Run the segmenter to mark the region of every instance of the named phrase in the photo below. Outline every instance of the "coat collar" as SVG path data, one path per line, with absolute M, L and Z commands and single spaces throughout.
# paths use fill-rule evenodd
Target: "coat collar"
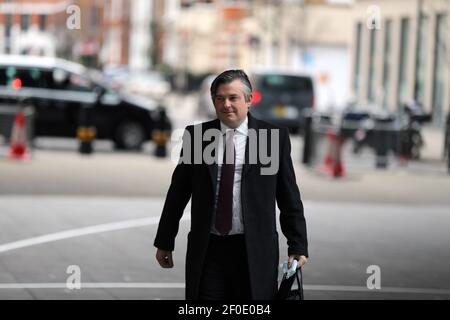
M 248 134 L 248 116 L 247 116 L 240 126 L 235 129 L 235 131 L 245 136 L 249 135 Z M 220 129 L 222 133 L 222 135 L 226 134 L 226 132 L 234 129 L 229 128 L 227 125 L 222 122 L 220 122 Z

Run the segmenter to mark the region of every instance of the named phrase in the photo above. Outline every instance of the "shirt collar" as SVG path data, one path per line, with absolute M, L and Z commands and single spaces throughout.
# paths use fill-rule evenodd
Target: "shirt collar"
M 247 115 L 244 121 L 243 121 L 239 127 L 235 129 L 235 133 L 236 132 L 246 136 L 248 135 L 248 117 Z M 220 122 L 221 130 L 222 134 L 225 134 L 228 130 L 234 130 L 230 128 L 222 122 Z

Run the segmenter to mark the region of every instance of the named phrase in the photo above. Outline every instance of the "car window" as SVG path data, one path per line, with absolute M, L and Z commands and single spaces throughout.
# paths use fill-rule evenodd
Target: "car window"
M 0 67 L 0 86 L 6 86 L 7 84 L 6 67 Z
M 81 91 L 85 92 L 92 91 L 92 84 L 90 80 L 86 77 L 81 75 L 75 74 L 70 74 L 69 78 L 68 89 L 68 90 Z
M 92 83 L 88 78 L 83 75 L 72 73 L 60 68 L 56 68 L 52 70 L 51 85 L 52 89 L 65 90 L 75 91 L 90 92 L 92 91 Z
M 260 76 L 259 86 L 260 90 L 267 91 L 283 91 L 287 92 L 308 91 L 312 91 L 312 84 L 311 79 L 307 77 L 303 77 L 284 75 L 268 75 Z
M 9 86 L 15 79 L 20 79 L 22 87 L 33 88 L 43 88 L 48 87 L 48 77 L 45 70 L 38 68 L 23 68 L 11 66 L 6 67 L 0 67 L 0 85 L 4 85 Z

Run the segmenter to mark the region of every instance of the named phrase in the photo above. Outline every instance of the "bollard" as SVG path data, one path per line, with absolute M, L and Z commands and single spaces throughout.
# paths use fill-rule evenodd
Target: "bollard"
M 77 129 L 77 137 L 79 141 L 79 154 L 92 154 L 93 150 L 92 144 L 96 137 L 96 128 L 90 125 L 90 117 L 89 106 L 81 106 L 79 117 L 79 122 L 80 124 Z
M 96 131 L 95 127 L 91 127 L 80 126 L 77 130 L 77 137 L 80 142 L 79 148 L 79 152 L 82 154 L 90 154 L 93 152 L 92 143 L 95 139 L 96 135 Z
M 376 143 L 376 168 L 381 169 L 387 169 L 388 165 L 388 146 L 386 142 L 387 138 L 387 131 L 383 130 L 376 130 L 374 136 Z
M 313 136 L 312 118 L 313 118 L 311 111 L 307 113 L 305 113 L 305 120 L 304 137 L 303 154 L 302 163 L 306 165 L 311 165 L 313 154 L 313 143 L 314 145 Z
M 447 137 L 448 140 L 447 145 L 447 164 L 448 172 L 450 175 L 450 138 L 448 135 Z
M 166 147 L 168 139 L 168 135 L 166 132 L 159 130 L 154 130 L 153 135 L 152 133 L 152 138 L 156 146 L 155 151 L 155 155 L 156 157 L 160 157 L 162 158 L 167 156 L 167 149 Z
M 171 130 L 171 125 L 166 113 L 165 108 L 160 106 L 158 109 L 157 119 L 156 120 L 154 129 L 152 133 L 152 139 L 156 146 L 154 155 L 157 157 L 167 157 L 167 142 L 168 142 Z
M 393 118 L 389 116 L 379 117 L 375 119 L 375 126 L 373 131 L 374 135 L 374 139 L 375 157 L 376 158 L 375 165 L 377 169 L 387 169 L 388 165 L 388 152 L 391 145 L 391 140 L 390 142 L 392 128 L 391 127 L 393 123 Z
M 450 111 L 447 116 L 445 130 L 444 149 L 444 160 L 446 157 L 447 163 L 448 172 L 450 175 Z

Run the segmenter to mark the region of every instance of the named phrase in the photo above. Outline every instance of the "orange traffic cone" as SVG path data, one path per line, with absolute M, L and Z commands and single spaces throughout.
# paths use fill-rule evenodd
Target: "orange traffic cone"
M 11 143 L 9 151 L 7 157 L 9 160 L 22 161 L 26 161 L 30 159 L 30 157 L 27 148 L 27 141 L 25 123 L 25 117 L 23 112 L 20 112 L 16 115 L 13 127 L 11 137 Z
M 319 169 L 319 171 L 325 174 L 329 174 L 332 173 L 333 169 L 334 159 L 335 154 L 334 149 L 335 148 L 334 141 L 334 132 L 330 129 L 328 129 L 326 133 L 326 137 L 328 142 L 328 147 L 327 154 L 326 154 L 322 165 Z
M 329 129 L 326 134 L 329 146 L 327 154 L 325 156 L 323 164 L 319 169 L 319 171 L 325 174 L 330 175 L 335 178 L 340 177 L 344 177 L 345 173 L 344 167 L 341 158 L 341 148 L 344 140 L 330 129 Z
M 345 176 L 345 172 L 342 160 L 341 159 L 341 152 L 343 141 L 343 140 L 340 136 L 336 135 L 334 140 L 335 146 L 335 154 L 332 173 L 334 178 L 343 177 Z
M 330 129 L 328 129 L 326 134 L 329 144 L 328 152 L 326 156 L 325 157 L 323 166 L 326 171 L 330 171 L 333 165 L 334 161 L 334 153 L 335 155 L 334 148 L 334 136 L 335 136 L 334 132 Z

